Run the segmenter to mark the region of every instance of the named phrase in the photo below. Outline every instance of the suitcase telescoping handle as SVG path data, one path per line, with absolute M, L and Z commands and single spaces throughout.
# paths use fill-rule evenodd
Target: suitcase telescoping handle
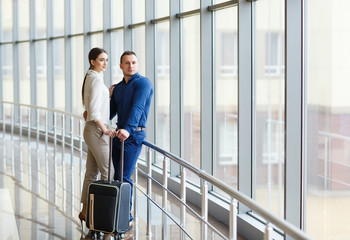
M 121 141 L 121 145 L 120 160 L 120 182 L 124 181 L 123 180 L 123 176 L 124 160 L 124 141 Z M 111 182 L 110 177 L 110 172 L 112 157 L 112 145 L 113 141 L 111 137 L 110 140 L 109 158 L 108 175 L 108 180 L 109 184 Z

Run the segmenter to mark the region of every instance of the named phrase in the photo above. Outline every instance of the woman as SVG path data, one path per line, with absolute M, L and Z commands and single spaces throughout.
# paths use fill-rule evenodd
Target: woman
M 85 221 L 88 201 L 88 187 L 90 183 L 96 180 L 100 170 L 102 180 L 107 179 L 109 159 L 109 137 L 115 137 L 115 131 L 106 129 L 108 128 L 104 125 L 109 123 L 109 89 L 104 85 L 102 72 L 106 70 L 108 59 L 108 54 L 104 49 L 98 48 L 93 48 L 90 51 L 88 56 L 90 67 L 85 76 L 82 88 L 82 98 L 83 104 L 87 112 L 86 122 L 83 135 L 86 143 L 88 147 L 86 167 L 86 171 L 84 179 L 81 200 L 83 207 L 79 215 L 80 222 Z M 114 175 L 114 169 L 112 165 L 110 175 L 112 179 Z

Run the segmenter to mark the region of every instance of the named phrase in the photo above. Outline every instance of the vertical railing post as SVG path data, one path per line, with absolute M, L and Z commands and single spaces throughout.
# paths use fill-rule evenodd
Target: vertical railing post
M 136 161 L 136 166 L 134 172 L 134 179 L 133 196 L 133 209 L 135 225 L 136 227 L 137 225 L 138 218 L 137 213 L 138 202 L 137 199 L 137 194 L 138 178 L 138 164 Z M 137 230 L 137 228 L 134 229 Z
M 202 223 L 202 240 L 207 240 L 207 231 L 208 227 L 206 223 L 208 219 L 208 185 L 206 181 L 203 181 L 202 186 L 202 200 L 201 205 Z
M 6 129 L 5 120 L 6 122 L 5 115 L 5 105 L 6 104 L 2 103 L 2 113 L 3 117 L 2 115 L 3 119 L 2 117 L 3 123 L 3 139 L 5 139 L 5 127 Z M 5 162 L 6 157 L 5 159 L 6 153 L 6 146 L 3 151 L 3 155 L 2 157 L 3 161 L 1 161 L 2 163 L 3 171 L 5 174 L 6 170 L 6 160 Z M 4 145 L 5 147 L 5 144 Z
M 53 141 L 54 139 L 54 158 L 56 161 L 57 147 L 57 118 L 56 120 L 57 116 L 57 114 L 58 113 L 54 112 L 54 124 L 53 129 L 54 137 Z
M 14 110 L 14 105 L 12 105 L 11 110 L 11 141 L 13 141 L 14 129 L 14 114 L 15 108 Z
M 14 105 L 12 105 L 11 110 L 11 144 L 13 144 L 13 139 L 14 131 L 13 133 L 14 129 L 13 130 L 14 126 Z M 16 177 L 15 175 L 15 171 L 16 167 L 15 169 L 14 153 L 14 148 L 12 148 L 11 152 L 11 156 L 12 172 L 12 176 L 15 177 Z
M 45 114 L 45 154 L 49 153 L 48 152 L 48 123 L 49 125 L 48 120 L 48 112 L 46 109 Z
M 231 199 L 230 208 L 230 221 L 229 238 L 231 240 L 236 240 L 237 238 L 237 212 L 238 214 L 237 205 L 237 200 L 233 198 Z
M 82 188 L 83 176 L 82 172 L 83 160 L 83 124 L 82 120 L 79 120 L 79 145 L 80 153 L 79 170 L 80 187 L 81 190 Z
M 147 166 L 148 170 L 147 189 L 147 194 L 149 198 L 151 198 L 152 182 L 150 177 L 152 176 L 152 153 L 150 148 L 148 148 L 147 151 Z M 147 200 L 147 235 L 150 240 L 152 236 L 151 229 L 151 202 L 148 198 Z
M 162 238 L 163 240 L 167 238 L 167 218 L 165 212 L 167 212 L 167 191 L 168 185 L 167 170 L 168 166 L 166 157 L 164 155 L 163 164 L 163 187 L 162 206 L 163 210 L 162 217 Z
M 72 115 L 70 118 L 70 122 L 71 132 L 70 130 L 71 140 L 70 138 L 71 142 L 71 161 L 70 165 L 71 163 L 71 169 L 73 166 L 74 150 L 74 120 Z
M 328 183 L 327 185 L 328 181 L 327 182 L 328 174 L 328 148 L 329 150 L 328 143 L 328 137 L 326 137 L 325 140 L 324 147 L 325 145 L 324 150 L 324 190 L 327 190 L 328 188 Z
M 5 134 L 6 130 L 5 132 L 6 127 L 6 123 L 5 125 L 6 120 L 5 109 L 5 105 L 3 102 L 2 107 L 2 112 L 3 118 L 2 116 L 3 124 L 3 139 L 5 139 Z
M 75 182 L 74 169 L 74 163 L 73 165 L 74 157 L 74 118 L 72 115 L 70 119 L 71 123 L 71 153 L 70 172 L 71 176 L 72 174 L 72 179 L 69 187 L 71 188 L 66 190 L 68 190 L 72 193 L 75 192 L 75 187 L 74 180 Z M 72 214 L 74 211 L 74 207 L 73 194 L 69 194 L 69 199 L 66 199 L 71 203 L 69 207 L 71 207 L 66 211 L 70 214 Z
M 270 223 L 267 223 L 266 226 L 265 231 L 264 240 L 272 240 L 272 230 L 273 230 Z
M 180 223 L 184 230 L 185 228 L 186 230 L 186 205 L 185 207 L 186 201 L 186 170 L 183 166 L 182 168 L 181 173 L 181 190 L 180 195 L 182 203 L 181 206 L 180 219 Z M 186 235 L 183 231 L 181 235 L 181 240 L 184 240 L 186 237 Z
M 36 132 L 36 139 L 37 153 L 39 150 L 39 141 L 40 133 L 39 135 L 40 125 L 40 109 L 36 109 L 36 129 L 37 127 Z
M 20 138 L 20 142 L 22 142 L 22 106 L 20 106 L 19 109 L 19 126 Z
M 31 139 L 30 141 L 31 135 L 31 110 L 32 109 L 28 108 L 28 133 L 27 131 L 28 137 L 28 148 L 30 148 L 30 143 Z
M 66 212 L 66 192 L 67 186 L 66 177 L 66 173 L 65 154 L 65 114 L 62 114 L 61 117 L 61 130 L 62 152 L 61 150 L 62 156 L 61 160 L 62 168 L 61 174 L 62 180 L 62 192 L 63 196 L 62 197 L 62 201 L 63 211 Z

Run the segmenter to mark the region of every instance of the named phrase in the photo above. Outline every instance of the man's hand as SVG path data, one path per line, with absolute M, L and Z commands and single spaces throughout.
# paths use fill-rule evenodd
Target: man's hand
M 116 135 L 121 141 L 125 141 L 129 136 L 130 134 L 127 130 L 123 129 L 119 129 L 118 131 L 117 129 Z
M 111 97 L 113 92 L 113 90 L 115 86 L 115 84 L 114 84 L 110 86 L 109 89 L 109 97 Z
M 87 111 L 84 111 L 83 116 L 83 117 L 86 122 L 87 116 Z

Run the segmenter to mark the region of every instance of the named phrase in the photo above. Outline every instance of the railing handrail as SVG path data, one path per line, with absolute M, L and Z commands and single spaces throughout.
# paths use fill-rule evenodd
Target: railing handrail
M 83 117 L 79 115 L 68 112 L 63 111 L 61 110 L 50 108 L 44 107 L 33 105 L 26 104 L 14 102 L 4 101 L 0 100 L 0 104 L 2 103 L 6 104 L 10 104 L 18 106 L 22 106 L 25 107 L 38 109 L 47 111 L 51 112 L 55 112 L 58 113 L 72 117 L 74 117 L 78 119 L 83 119 Z
M 335 138 L 343 140 L 350 141 L 350 137 L 349 136 L 345 136 L 340 134 L 327 132 L 325 131 L 319 131 L 319 134 L 324 136 L 327 137 Z
M 147 141 L 144 141 L 143 144 L 148 147 L 158 152 L 163 155 L 196 174 L 201 178 L 214 185 L 222 190 L 228 194 L 233 198 L 244 204 L 261 216 L 261 217 L 270 222 L 283 231 L 287 234 L 298 239 L 312 239 L 308 236 L 301 230 L 285 220 L 275 215 L 270 213 L 249 197 L 226 184 L 221 181 L 213 176 L 200 169 L 180 158 L 153 144 Z

